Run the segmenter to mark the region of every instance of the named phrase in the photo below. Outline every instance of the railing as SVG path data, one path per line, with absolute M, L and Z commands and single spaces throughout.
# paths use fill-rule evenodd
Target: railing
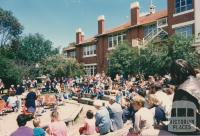
M 161 28 L 156 28 L 158 29 L 153 30 L 147 35 L 143 38 L 143 44 L 144 46 L 150 42 L 157 36 L 162 32 L 168 33 L 166 32 L 165 31 L 165 30 Z

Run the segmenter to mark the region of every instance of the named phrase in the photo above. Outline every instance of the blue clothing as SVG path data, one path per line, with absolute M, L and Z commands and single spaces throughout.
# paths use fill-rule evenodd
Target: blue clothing
M 41 128 L 34 128 L 33 130 L 34 136 L 45 136 L 46 135 L 44 130 Z
M 111 122 L 108 110 L 106 109 L 108 108 L 102 107 L 97 111 L 95 118 L 96 118 L 96 122 L 95 123 L 97 128 L 98 128 L 101 135 L 109 133 L 111 128 Z
M 155 118 L 157 123 L 159 124 L 161 120 L 162 121 L 166 121 L 166 118 L 164 110 L 159 106 L 156 106 L 155 109 Z
M 113 103 L 108 109 L 110 116 L 112 124 L 112 128 L 111 126 L 112 131 L 114 131 L 122 128 L 123 127 L 123 123 L 122 116 L 123 112 L 120 104 L 117 103 Z

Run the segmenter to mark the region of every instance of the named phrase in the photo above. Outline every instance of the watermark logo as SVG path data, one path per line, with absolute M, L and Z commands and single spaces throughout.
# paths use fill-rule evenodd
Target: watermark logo
M 170 124 L 168 126 L 168 130 L 172 132 L 192 132 L 196 131 L 196 109 L 197 111 L 195 104 L 189 101 L 181 100 L 182 101 L 177 101 L 173 102 L 172 111 L 171 115 Z

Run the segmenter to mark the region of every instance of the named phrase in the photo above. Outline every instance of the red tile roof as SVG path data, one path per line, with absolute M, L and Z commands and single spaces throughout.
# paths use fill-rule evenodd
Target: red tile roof
M 63 51 L 65 51 L 74 50 L 75 48 L 75 43 L 70 43 L 69 46 L 68 46 L 64 48 L 63 47 Z
M 141 16 L 139 19 L 139 24 L 135 26 L 131 26 L 131 22 L 130 21 L 121 25 L 106 31 L 102 34 L 101 35 L 103 35 L 112 33 L 120 31 L 127 29 L 131 27 L 134 27 L 147 24 L 154 22 L 159 19 L 166 17 L 167 17 L 168 13 L 167 10 L 162 10 L 164 11 L 160 11 L 153 14 L 149 14 L 144 16 Z M 95 38 L 96 36 L 89 38 L 83 41 L 83 42 L 79 44 L 77 45 L 81 45 L 83 44 L 95 42 L 96 40 Z M 97 35 L 97 36 L 101 36 L 99 35 Z
M 96 40 L 95 36 L 90 38 L 84 40 L 84 41 L 79 44 L 76 45 L 83 45 L 84 44 L 96 42 Z
M 141 17 L 139 19 L 139 24 L 137 26 L 148 24 L 154 22 L 159 19 L 164 18 L 162 17 L 167 17 L 168 13 L 167 14 L 167 10 L 162 10 L 164 11 L 160 11 L 153 14 L 149 14 Z M 116 32 L 124 30 L 130 28 L 131 26 L 132 28 L 131 23 L 130 21 L 126 23 L 112 29 L 106 31 L 101 35 L 103 35 Z
M 139 21 L 139 25 L 149 24 L 150 23 L 155 22 L 155 21 L 164 17 L 167 17 L 168 13 L 167 10 L 162 10 L 164 11 L 160 11 L 153 14 L 149 14 L 145 16 L 140 17 Z

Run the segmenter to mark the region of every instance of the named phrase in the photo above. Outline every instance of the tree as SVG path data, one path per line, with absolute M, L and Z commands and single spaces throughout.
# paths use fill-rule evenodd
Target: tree
M 194 38 L 193 37 L 189 37 L 187 38 L 181 37 L 177 35 L 174 35 L 170 37 L 166 43 L 166 44 L 168 47 L 168 55 L 171 59 L 172 61 L 178 59 L 183 59 L 191 63 L 193 67 L 198 67 L 200 63 L 199 62 L 199 56 L 196 50 L 195 51 L 195 47 L 192 46 L 194 42 Z
M 43 38 L 43 36 L 37 33 L 38 34 L 29 34 L 29 35 L 24 37 L 21 39 L 19 48 L 18 53 L 18 58 L 29 64 L 34 64 L 40 61 L 44 58 L 46 58 L 52 55 L 54 55 L 58 53 L 58 50 L 53 48 L 52 46 L 52 42 Z
M 0 78 L 3 79 L 4 83 L 5 83 L 6 87 L 8 87 L 12 84 L 17 85 L 15 84 L 20 84 L 23 78 L 27 73 L 28 72 L 24 66 L 17 65 L 13 60 L 6 58 L 2 56 L 0 56 Z
M 199 62 L 199 56 L 192 45 L 193 43 L 193 38 L 185 38 L 174 35 L 163 41 L 159 43 L 160 42 L 153 42 L 147 45 L 143 48 L 134 48 L 129 45 L 126 43 L 124 43 L 116 48 L 117 49 L 113 50 L 109 56 L 109 63 L 110 65 L 108 70 L 110 75 L 113 77 L 117 73 L 126 75 L 125 76 L 126 78 L 129 73 L 131 75 L 141 73 L 145 74 L 146 76 L 151 75 L 158 74 L 162 75 L 170 73 L 169 68 L 172 62 L 173 61 L 177 59 L 182 59 L 186 60 L 191 63 L 194 67 L 198 67 L 200 63 Z
M 84 72 L 83 65 L 79 64 L 76 60 L 77 59 L 69 58 L 65 58 L 64 56 L 60 55 L 54 55 L 56 56 L 49 57 L 45 59 L 42 60 L 39 64 L 39 74 L 42 75 L 50 75 L 50 77 L 69 77 L 80 76 L 84 74 Z
M 158 74 L 162 75 L 170 72 L 169 69 L 170 66 L 172 62 L 173 61 L 177 59 L 183 59 L 189 62 L 195 67 L 199 66 L 199 57 L 194 47 L 192 47 L 193 42 L 193 38 L 192 37 L 186 38 L 175 35 L 173 35 L 161 43 L 151 43 L 141 50 L 140 60 L 141 64 L 140 66 L 142 70 L 142 72 L 146 74 L 147 75 L 151 75 Z
M 1 7 L 0 9 L 0 47 L 7 45 L 11 40 L 16 39 L 19 37 L 23 30 L 23 26 L 21 25 L 16 17 L 14 17 L 11 11 L 3 10 Z
M 136 67 L 134 66 L 137 66 L 136 61 L 138 60 L 136 60 L 138 56 L 138 49 L 135 48 L 135 49 L 130 46 L 127 42 L 123 42 L 122 44 L 118 45 L 118 47 L 110 53 L 108 57 L 109 61 L 109 65 L 108 72 L 111 76 L 112 77 L 113 77 L 117 74 L 122 74 L 126 77 L 130 74 L 132 74 L 136 72 Z

